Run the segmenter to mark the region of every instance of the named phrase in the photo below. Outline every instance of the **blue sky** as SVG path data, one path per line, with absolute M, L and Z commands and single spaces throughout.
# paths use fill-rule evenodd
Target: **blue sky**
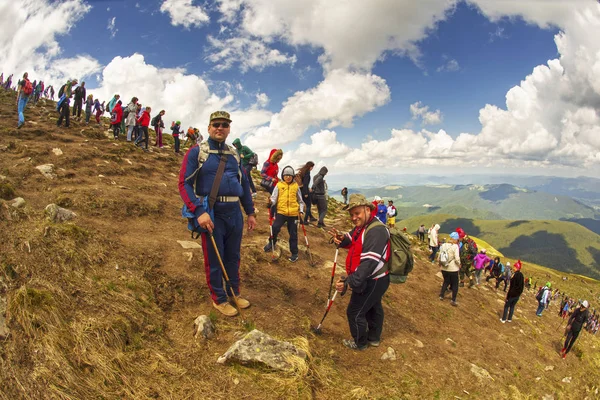
M 414 165 L 431 173 L 443 173 L 446 167 L 458 163 L 475 171 L 506 172 L 513 170 L 562 175 L 597 174 L 600 157 L 594 96 L 599 96 L 592 71 L 599 49 L 587 38 L 600 27 L 600 7 L 584 0 L 562 1 L 525 0 L 521 2 L 434 0 L 426 4 L 405 0 L 374 0 L 372 8 L 357 0 L 342 3 L 320 0 L 270 2 L 263 0 L 222 0 L 199 2 L 195 0 L 103 1 L 66 0 L 57 4 L 42 0 L 25 0 L 32 6 L 22 25 L 36 17 L 45 19 L 48 39 L 28 41 L 32 48 L 29 56 L 16 53 L 9 42 L 0 61 L 4 68 L 26 68 L 49 80 L 70 77 L 84 78 L 94 94 L 102 99 L 117 91 L 126 98 L 137 95 L 143 103 L 166 109 L 168 118 L 179 119 L 186 125 L 202 126 L 207 115 L 216 107 L 232 110 L 236 135 L 264 155 L 273 147 L 283 147 L 289 163 L 300 163 L 309 158 L 351 173 L 358 164 L 362 169 Z M 218 60 L 210 59 L 221 51 L 232 51 Z M 594 89 L 577 99 L 583 87 Z M 587 23 L 581 24 L 583 12 L 589 12 Z M 5 11 L 6 24 L 15 18 Z M 388 155 L 390 149 L 396 149 L 402 154 Z M 58 46 L 58 54 L 47 50 Z

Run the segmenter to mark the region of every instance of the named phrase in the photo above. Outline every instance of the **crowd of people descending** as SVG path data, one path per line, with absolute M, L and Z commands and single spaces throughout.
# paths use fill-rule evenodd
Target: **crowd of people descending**
M 433 224 L 428 230 L 423 223 L 416 231 L 418 240 L 425 242 L 426 233 L 430 252 L 429 260 L 440 267 L 443 279 L 439 298 L 444 301 L 447 290 L 451 292 L 451 305 L 458 306 L 457 299 L 459 288 L 466 285 L 470 288 L 493 281 L 492 287 L 507 292 L 501 323 L 512 322 L 516 304 L 525 289 L 535 291 L 538 303 L 537 316 L 541 317 L 552 301 L 562 297 L 558 314 L 567 321 L 565 342 L 560 355 L 565 358 L 583 328 L 595 335 L 599 329 L 598 312 L 594 309 L 590 312 L 587 300 L 577 300 L 556 289 L 552 292 L 550 281 L 538 288 L 532 277 L 524 278 L 520 259 L 511 267 L 510 262 L 502 263 L 500 257 L 490 257 L 484 248 L 478 249 L 477 244 L 459 227 L 446 239 L 439 239 L 440 224 Z M 318 228 L 325 228 L 328 200 L 327 185 L 325 179 L 328 169 L 324 167 L 310 180 L 315 163 L 309 160 L 296 171 L 291 165 L 283 168 L 280 181 L 279 164 L 283 156 L 282 149 L 272 149 L 260 172 L 260 186 L 269 193 L 269 219 L 272 230 L 264 252 L 272 251 L 282 226 L 287 225 L 291 263 L 298 260 L 297 221 L 303 224 L 316 223 Z M 94 114 L 96 124 L 101 125 L 101 117 L 107 111 L 110 115 L 110 123 L 115 141 L 122 134 L 132 143 L 148 151 L 149 139 L 148 127 L 152 126 L 156 134 L 155 146 L 162 148 L 165 110 L 161 110 L 151 118 L 151 106 L 143 106 L 136 96 L 125 106 L 117 93 L 107 102 L 86 94 L 85 83 L 72 78 L 59 88 L 56 108 L 59 114 L 56 126 L 70 127 L 70 115 L 79 120 L 83 110 L 86 126 Z M 344 346 L 358 350 L 378 345 L 383 321 L 381 298 L 387 287 L 377 288 L 378 272 L 386 251 L 387 246 L 377 251 L 383 256 L 369 268 L 370 274 L 361 277 L 361 282 L 353 282 L 357 266 L 350 267 L 348 278 L 336 282 L 336 290 L 341 291 L 347 287 L 371 285 L 376 301 L 370 301 L 365 312 L 366 301 L 356 287 L 347 311 L 350 323 L 353 317 L 357 324 L 349 324 L 353 340 L 344 340 Z M 363 199 L 348 202 L 348 188 L 343 188 L 341 193 L 345 206 L 357 227 L 345 236 L 334 229 L 330 232 L 339 246 L 350 247 L 360 243 L 350 233 L 374 223 L 394 229 L 398 213 L 392 199 L 387 204 L 376 195 L 371 203 Z M 25 123 L 24 111 L 29 102 L 34 106 L 42 98 L 54 101 L 55 89 L 41 81 L 30 82 L 27 72 L 13 87 L 13 76 L 0 75 L 0 88 L 17 91 L 18 129 Z M 180 185 L 180 193 L 197 229 L 212 233 L 216 227 L 211 218 L 201 217 L 206 209 L 196 196 L 194 188 L 188 181 L 191 177 L 197 178 L 198 160 L 190 162 L 187 154 L 183 164 L 184 178 Z M 210 274 L 207 279 L 215 308 L 226 315 L 237 315 L 237 310 L 228 303 L 228 296 L 239 290 L 239 281 L 227 283 L 227 293 L 222 287 L 221 270 L 216 268 L 216 257 L 203 240 L 203 248 L 207 251 Z M 256 197 L 256 189 L 250 175 L 251 171 L 258 166 L 258 155 L 236 138 L 232 144 L 243 173 L 242 187 L 248 190 L 250 199 Z M 201 151 L 201 146 L 193 146 L 204 140 L 197 128 L 190 127 L 184 132 L 179 121 L 173 121 L 170 128 L 175 144 L 175 152 L 180 154 L 180 135 L 187 137 L 183 147 L 192 146 L 190 150 Z M 218 139 L 220 129 L 229 130 L 230 118 L 227 112 L 212 113 L 209 123 L 209 133 Z M 239 244 L 230 264 L 232 272 L 239 263 Z M 254 206 L 252 201 L 243 205 L 248 215 L 254 217 Z M 251 304 L 237 294 L 238 307 L 245 308 Z M 206 198 L 209 191 L 207 185 L 195 186 Z M 222 146 L 223 141 L 208 141 L 207 148 Z M 317 216 L 312 216 L 312 205 L 317 205 Z M 368 260 L 350 260 L 348 266 Z M 253 229 L 257 221 L 251 219 L 248 226 Z M 233 228 L 224 226 L 220 230 L 225 233 Z M 227 204 L 227 195 L 219 197 Z M 234 198 L 238 201 L 242 196 L 238 193 Z
M 80 121 L 83 115 L 85 125 L 89 125 L 93 115 L 97 126 L 102 126 L 101 117 L 107 113 L 110 117 L 110 129 L 116 141 L 122 135 L 128 141 L 148 152 L 149 144 L 149 127 L 153 127 L 155 134 L 155 147 L 163 148 L 163 132 L 165 125 L 163 118 L 166 114 L 165 110 L 160 110 L 152 116 L 152 108 L 148 106 L 143 106 L 137 97 L 133 97 L 125 106 L 119 94 L 115 94 L 108 102 L 103 101 L 86 92 L 85 82 L 79 83 L 77 79 L 70 79 L 57 90 L 56 110 L 59 115 L 57 122 L 58 127 L 64 126 L 69 129 L 71 117 Z M 30 81 L 26 72 L 14 87 L 12 73 L 5 81 L 3 72 L 0 76 L 0 87 L 6 90 L 13 90 L 17 92 L 18 123 L 16 128 L 21 128 L 25 124 L 24 111 L 28 105 L 35 106 L 40 99 L 55 100 L 55 90 L 52 85 L 46 87 L 43 81 Z M 185 131 L 180 121 L 172 121 L 170 128 L 174 143 L 174 152 L 181 155 L 181 139 L 185 139 L 183 147 L 195 145 L 204 139 L 198 128 L 190 127 Z

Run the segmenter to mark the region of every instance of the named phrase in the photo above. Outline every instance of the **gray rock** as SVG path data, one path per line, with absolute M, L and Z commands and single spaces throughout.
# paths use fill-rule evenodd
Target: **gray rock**
M 392 347 L 388 347 L 386 352 L 381 356 L 381 360 L 384 361 L 388 360 L 393 361 L 397 360 L 396 359 L 396 355 L 395 351 Z
M 487 379 L 489 379 L 494 380 L 491 376 L 488 371 L 474 364 L 471 364 L 471 372 L 480 380 Z
M 418 339 L 414 339 L 415 345 L 415 346 L 419 348 L 423 348 L 424 346 L 424 344 L 419 340 Z
M 25 206 L 25 199 L 21 197 L 17 197 L 8 202 L 9 204 L 15 208 L 20 208 Z
M 194 323 L 195 330 L 193 336 L 197 338 L 200 334 L 204 339 L 212 339 L 215 335 L 215 329 L 209 317 L 205 315 L 200 315 L 202 316 L 197 317 Z
M 566 383 L 570 384 L 572 380 L 572 377 L 566 377 L 562 379 L 563 384 L 564 383 Z
M 2 297 L 0 297 L 0 339 L 4 339 L 8 336 L 10 332 L 7 326 L 6 325 L 5 315 L 6 309 L 6 299 Z
M 26 203 L 24 199 L 20 197 L 18 197 L 10 201 L 9 202 L 10 205 L 15 208 L 22 208 L 25 204 Z
M 62 208 L 55 204 L 48 204 L 45 209 L 46 214 L 52 222 L 63 222 L 71 220 L 75 218 L 78 215 L 72 211 L 68 210 L 69 209 Z
M 54 148 L 53 147 L 52 152 L 57 156 L 63 155 L 63 153 L 61 149 L 59 148 Z
M 186 241 L 178 240 L 177 242 L 185 249 L 201 249 L 202 247 L 198 242 L 190 241 Z
M 34 167 L 37 169 L 47 178 L 50 179 L 55 179 L 57 176 L 54 171 L 54 165 L 52 164 L 44 164 Z
M 254 329 L 243 338 L 232 345 L 217 361 L 217 363 L 224 364 L 228 362 L 237 362 L 241 364 L 248 365 L 256 364 L 263 365 L 275 370 L 284 371 L 290 371 L 294 370 L 298 363 L 305 363 L 307 356 L 305 352 L 288 342 L 279 341 L 260 331 Z

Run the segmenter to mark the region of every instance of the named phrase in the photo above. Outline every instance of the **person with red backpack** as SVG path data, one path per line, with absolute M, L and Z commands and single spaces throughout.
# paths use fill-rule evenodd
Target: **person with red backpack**
M 18 123 L 17 127 L 18 129 L 22 127 L 25 121 L 24 118 L 24 111 L 29 99 L 29 97 L 33 92 L 33 87 L 32 83 L 28 79 L 28 74 L 26 71 L 23 76 L 23 79 L 19 82 L 17 90 L 17 99 L 18 119 Z

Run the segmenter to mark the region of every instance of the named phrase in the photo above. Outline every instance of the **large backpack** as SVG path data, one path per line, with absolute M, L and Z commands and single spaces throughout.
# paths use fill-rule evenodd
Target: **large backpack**
M 31 82 L 27 79 L 25 79 L 23 90 L 24 94 L 28 96 L 32 94 L 33 92 L 33 87 Z
M 536 299 L 537 301 L 541 301 L 543 297 L 544 293 L 544 292 L 546 289 L 546 287 L 542 287 L 538 292 L 536 295 Z
M 401 230 L 397 228 L 389 229 L 390 237 L 390 256 L 386 264 L 387 269 L 389 272 L 391 283 L 405 283 L 409 273 L 413 270 L 414 264 L 414 260 L 413 255 L 410 249 L 410 242 Z M 378 220 L 370 224 L 365 232 L 365 236 L 371 228 L 380 224 L 384 225 Z
M 447 244 L 443 244 L 440 249 L 439 256 L 439 263 L 443 266 L 447 266 L 450 261 L 450 257 L 449 252 L 450 248 Z
M 58 92 L 58 96 L 59 98 L 63 95 L 66 85 L 67 84 L 63 84 L 60 88 Z

